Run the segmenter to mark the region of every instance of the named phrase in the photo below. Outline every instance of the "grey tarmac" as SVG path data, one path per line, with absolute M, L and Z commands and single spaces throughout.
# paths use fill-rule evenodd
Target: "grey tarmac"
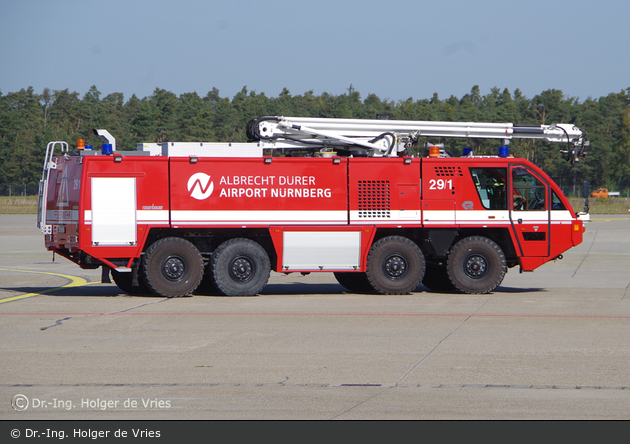
M 33 215 L 0 215 L 0 420 L 148 419 L 267 420 L 457 420 L 522 419 L 609 420 L 630 418 L 630 216 L 592 216 L 581 245 L 568 251 L 563 259 L 546 264 L 531 274 L 513 268 L 496 291 L 487 295 L 439 294 L 420 287 L 413 294 L 402 296 L 359 295 L 344 291 L 331 274 L 291 275 L 274 274 L 261 295 L 254 297 L 197 296 L 173 299 L 127 296 L 113 284 L 101 284 L 100 270 L 85 270 L 45 250 Z

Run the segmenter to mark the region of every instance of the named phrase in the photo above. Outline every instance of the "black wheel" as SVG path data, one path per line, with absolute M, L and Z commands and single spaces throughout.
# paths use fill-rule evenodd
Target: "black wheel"
M 340 284 L 348 290 L 355 293 L 374 293 L 374 289 L 368 279 L 366 273 L 360 272 L 334 272 L 334 276 Z
M 372 247 L 368 255 L 366 274 L 371 285 L 377 292 L 388 295 L 399 294 L 407 294 L 414 290 L 420 284 L 425 272 L 425 259 L 420 249 L 414 242 L 407 238 L 399 236 L 390 236 L 379 240 Z
M 433 264 L 427 263 L 426 269 L 422 283 L 427 288 L 432 291 L 442 293 L 454 293 L 459 292 L 455 286 L 451 282 L 445 265 Z
M 150 290 L 138 275 L 138 286 L 134 286 L 132 282 L 132 272 L 120 272 L 112 268 L 111 273 L 112 277 L 116 285 L 124 292 L 131 295 L 147 295 L 152 294 Z
M 212 259 L 212 271 L 216 288 L 223 294 L 229 296 L 250 296 L 258 294 L 267 283 L 270 273 L 270 261 L 267 253 L 257 242 L 244 238 L 235 238 L 224 242 L 214 251 Z
M 451 250 L 448 258 L 447 269 L 450 280 L 456 288 L 465 293 L 474 294 L 484 294 L 493 291 L 502 281 L 507 271 L 507 265 L 505 256 L 501 248 L 493 241 L 487 238 L 479 236 L 472 236 L 459 241 Z
M 179 297 L 191 294 L 198 286 L 203 276 L 203 260 L 197 248 L 190 242 L 184 239 L 176 237 L 170 237 L 161 239 L 152 244 L 146 251 L 142 267 L 144 279 L 149 289 L 156 294 L 168 297 Z

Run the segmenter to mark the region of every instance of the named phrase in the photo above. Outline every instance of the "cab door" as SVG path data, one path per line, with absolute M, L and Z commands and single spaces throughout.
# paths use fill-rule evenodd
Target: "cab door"
M 548 183 L 525 166 L 519 165 L 510 165 L 510 194 L 512 198 L 510 213 L 510 220 L 517 239 L 522 257 L 544 257 L 549 256 L 551 240 L 550 219 L 550 187 Z

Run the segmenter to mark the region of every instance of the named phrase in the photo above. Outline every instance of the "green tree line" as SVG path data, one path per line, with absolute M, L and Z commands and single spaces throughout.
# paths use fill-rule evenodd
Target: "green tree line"
M 502 122 L 525 124 L 572 123 L 587 132 L 591 145 L 588 155 L 574 166 L 562 158 L 559 145 L 529 140 L 513 140 L 510 149 L 511 154 L 529 159 L 540 166 L 558 182 L 567 194 L 578 193 L 584 180 L 588 180 L 592 186 L 624 191 L 630 188 L 630 88 L 597 99 L 589 98 L 583 101 L 568 96 L 553 88 L 528 99 L 518 88 L 512 93 L 507 89 L 493 88 L 484 96 L 477 85 L 461 98 L 453 96 L 442 100 L 436 93 L 430 99 L 392 101 L 370 94 L 363 98 L 352 86 L 342 95 L 306 93 L 294 96 L 285 88 L 276 98 L 244 88 L 231 98 L 221 96 L 215 87 L 203 97 L 194 92 L 178 95 L 157 87 L 152 95 L 141 99 L 134 95 L 125 101 L 122 93 L 113 93 L 103 97 L 95 85 L 81 97 L 76 91 L 47 89 L 37 94 L 32 87 L 0 95 L 0 184 L 35 184 L 39 182 L 47 142 L 60 140 L 67 141 L 73 149 L 78 138 L 98 149 L 103 141 L 92 133 L 93 128 L 105 128 L 116 138 L 118 150 L 136 150 L 136 143 L 169 141 L 246 142 L 245 127 L 250 119 L 269 115 L 372 119 L 381 114 L 387 114 L 392 119 L 411 120 Z M 483 140 L 449 139 L 445 148 L 456 156 L 464 146 L 473 147 L 475 155 L 496 154 L 499 141 Z

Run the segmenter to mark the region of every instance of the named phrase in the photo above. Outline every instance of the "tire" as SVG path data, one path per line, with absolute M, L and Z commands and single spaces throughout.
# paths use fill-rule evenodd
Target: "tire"
M 427 264 L 425 274 L 421 283 L 431 291 L 441 293 L 457 293 L 459 292 L 450 280 L 447 270 L 446 265 L 431 264 Z
M 269 278 L 271 266 L 268 254 L 261 245 L 254 241 L 244 238 L 234 238 L 224 242 L 214 251 L 212 259 L 212 271 L 215 287 L 225 296 L 252 296 L 258 294 L 266 284 Z
M 367 273 L 357 272 L 334 272 L 334 276 L 341 285 L 351 292 L 365 294 L 374 293 L 375 291 L 367 277 Z
M 112 268 L 111 272 L 112 278 L 117 286 L 124 292 L 130 295 L 150 295 L 151 291 L 146 285 L 143 281 L 139 275 L 138 278 L 139 286 L 133 286 L 132 281 L 132 272 L 120 272 Z
M 414 242 L 407 238 L 399 236 L 390 236 L 379 240 L 372 247 L 368 255 L 366 272 L 369 283 L 379 293 L 387 295 L 409 294 L 420 284 L 425 272 L 425 260 L 421 250 Z
M 204 269 L 202 257 L 196 247 L 190 242 L 184 239 L 176 237 L 169 237 L 158 240 L 149 247 L 145 254 L 142 268 L 143 276 L 148 288 L 154 293 L 166 297 L 179 297 L 189 295 L 197 288 L 202 279 Z
M 507 271 L 507 264 L 505 256 L 498 244 L 487 238 L 479 236 L 472 236 L 459 241 L 451 250 L 448 257 L 447 270 L 450 280 L 457 289 L 467 294 L 483 294 L 491 292 L 500 285 Z

